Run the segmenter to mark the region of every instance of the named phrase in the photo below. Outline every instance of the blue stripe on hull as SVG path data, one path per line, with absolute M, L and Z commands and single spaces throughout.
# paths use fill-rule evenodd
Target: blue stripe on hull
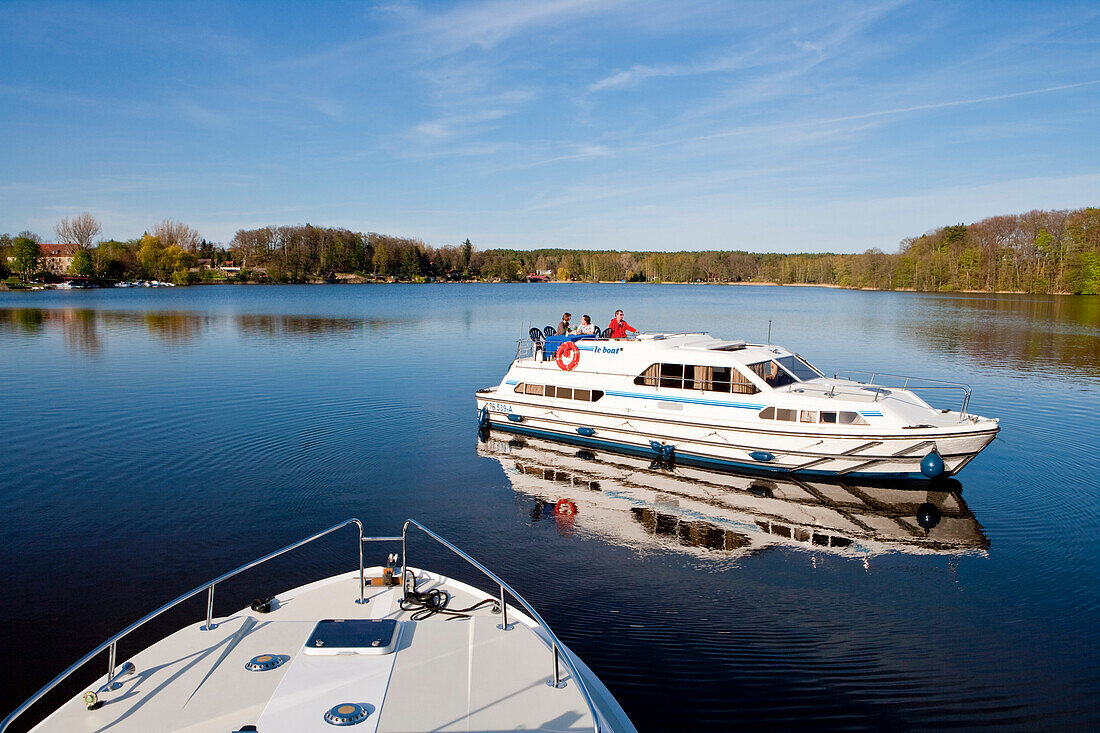
M 746 463 L 681 452 L 677 449 L 673 459 L 677 463 L 707 468 L 730 469 L 761 474 L 782 474 L 796 476 L 814 476 L 847 478 L 930 481 L 920 471 L 908 473 L 854 472 L 842 474 L 835 471 L 811 470 L 794 471 L 784 467 L 771 467 L 757 463 Z M 531 428 L 515 424 L 490 422 L 491 429 L 536 437 L 546 438 L 572 444 L 615 451 L 645 458 L 657 458 L 656 453 L 651 449 L 624 443 L 580 436 L 575 434 L 562 433 Z

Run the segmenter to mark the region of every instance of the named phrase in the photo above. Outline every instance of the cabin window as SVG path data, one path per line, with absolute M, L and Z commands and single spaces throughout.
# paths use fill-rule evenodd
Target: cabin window
M 793 422 L 797 420 L 797 415 L 798 411 L 793 409 L 789 409 L 777 408 L 776 413 L 776 420 L 789 421 Z
M 831 412 L 822 411 L 820 414 L 820 423 L 830 423 L 835 424 L 837 421 L 837 413 L 830 411 Z
M 862 425 L 870 425 L 862 416 L 855 412 L 842 411 L 838 413 L 838 420 L 839 424 Z
M 685 387 L 684 380 L 684 366 L 677 364 L 660 364 L 660 386 L 666 388 L 681 388 Z
M 779 388 L 796 382 L 797 380 L 774 360 L 769 360 L 748 365 L 750 369 L 772 388 Z
M 687 389 L 742 394 L 755 394 L 760 390 L 746 377 L 734 368 L 729 367 L 673 364 L 653 364 L 633 380 L 639 386 L 659 386 L 665 388 Z
M 775 407 L 767 407 L 758 414 L 761 419 L 774 420 L 775 418 Z
M 550 397 L 555 397 L 559 399 L 571 399 L 583 401 L 596 401 L 602 398 L 605 394 L 602 390 L 576 389 L 564 387 L 556 387 L 552 385 L 537 385 L 520 383 L 515 389 L 516 393 L 521 393 Z
M 524 393 L 526 384 L 520 383 L 514 387 L 514 393 L 520 394 Z
M 660 368 L 660 364 L 652 364 L 640 375 L 634 379 L 634 384 L 642 386 L 658 386 Z
M 819 414 L 815 411 L 800 411 L 800 422 L 807 423 L 818 423 L 817 415 Z

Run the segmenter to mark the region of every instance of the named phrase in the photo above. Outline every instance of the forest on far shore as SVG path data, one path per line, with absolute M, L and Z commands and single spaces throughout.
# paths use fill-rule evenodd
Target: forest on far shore
M 902 241 L 897 252 L 887 253 L 875 248 L 859 254 L 785 254 L 724 250 L 664 252 L 553 249 L 523 250 L 497 249 L 479 250 L 467 239 L 461 244 L 433 247 L 418 239 L 308 225 L 276 226 L 239 230 L 227 245 L 209 243 L 186 224 L 166 220 L 133 241 L 94 241 L 101 227 L 90 213 L 62 220 L 55 229 L 57 240 L 76 253 L 70 274 L 102 279 L 170 279 L 181 284 L 209 281 L 307 282 L 343 274 L 408 281 L 455 280 L 520 281 L 535 273 L 560 281 L 697 282 L 760 282 L 831 285 L 843 287 L 932 291 L 1018 291 L 1036 293 L 1100 294 L 1100 208 L 1071 209 L 991 217 L 971 224 L 951 224 Z M 0 276 L 33 277 L 40 261 L 32 244 L 44 241 L 31 231 L 0 236 Z

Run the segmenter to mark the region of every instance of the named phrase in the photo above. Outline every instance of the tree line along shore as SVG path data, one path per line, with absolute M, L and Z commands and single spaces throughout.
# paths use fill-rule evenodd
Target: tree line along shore
M 443 281 L 521 281 L 529 279 L 593 282 L 689 282 L 797 284 L 892 290 L 1100 294 L 1100 207 L 990 217 L 974 223 L 944 226 L 902 241 L 897 252 L 779 254 L 721 250 L 661 252 L 554 249 L 520 250 L 500 249 L 478 250 L 471 242 L 435 247 L 418 239 L 308 225 L 274 226 L 239 230 L 228 244 L 211 243 L 186 224 L 166 219 L 141 236 L 127 241 L 97 240 L 101 225 L 88 213 L 62 219 L 55 228 L 56 239 L 48 243 L 32 231 L 0 235 L 0 275 L 12 288 L 37 279 L 54 280 L 77 277 L 94 281 L 163 280 L 183 285 L 210 282 L 263 282 L 296 283 L 332 280 Z

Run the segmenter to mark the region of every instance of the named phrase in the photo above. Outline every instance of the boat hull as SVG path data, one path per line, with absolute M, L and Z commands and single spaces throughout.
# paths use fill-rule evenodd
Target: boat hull
M 935 450 L 944 462 L 942 478 L 956 474 L 995 438 L 999 428 L 983 426 L 915 431 L 905 434 L 882 434 L 869 431 L 834 434 L 766 430 L 747 427 L 657 418 L 637 413 L 621 414 L 530 404 L 483 392 L 476 395 L 479 418 L 491 429 L 569 442 L 576 445 L 671 460 L 684 464 L 710 468 L 817 476 L 847 476 L 871 479 L 928 480 L 921 468 L 921 461 Z

